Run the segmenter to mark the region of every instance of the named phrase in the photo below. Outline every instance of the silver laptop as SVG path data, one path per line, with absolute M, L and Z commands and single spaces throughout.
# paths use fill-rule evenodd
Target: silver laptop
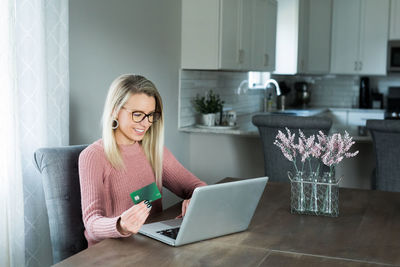
M 268 177 L 261 177 L 238 181 L 199 187 L 194 190 L 191 200 L 186 213 L 183 219 L 175 219 L 153 223 L 143 225 L 139 231 L 142 234 L 163 242 L 172 246 L 179 246 L 190 243 L 246 230 L 248 227 L 268 180 Z

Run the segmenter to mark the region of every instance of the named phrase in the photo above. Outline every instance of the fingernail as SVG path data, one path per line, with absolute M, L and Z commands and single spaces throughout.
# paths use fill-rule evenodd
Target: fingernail
M 144 204 L 148 205 L 150 203 L 148 202 L 150 201 L 146 200 L 145 199 Z
M 147 208 L 151 208 L 152 206 L 149 202 L 147 205 Z

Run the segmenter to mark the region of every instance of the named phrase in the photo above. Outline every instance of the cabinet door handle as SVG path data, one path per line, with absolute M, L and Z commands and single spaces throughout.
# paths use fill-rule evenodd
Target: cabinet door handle
M 359 70 L 361 71 L 363 67 L 363 63 L 361 60 L 359 63 Z
M 357 65 L 358 65 L 356 60 L 354 63 L 354 71 L 357 71 Z
M 269 55 L 268 54 L 264 54 L 264 66 L 268 66 L 269 64 Z

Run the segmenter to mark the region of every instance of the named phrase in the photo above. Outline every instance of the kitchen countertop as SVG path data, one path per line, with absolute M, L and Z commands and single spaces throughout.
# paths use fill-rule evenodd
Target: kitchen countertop
M 327 110 L 332 111 L 349 111 L 356 112 L 371 113 L 375 113 L 380 112 L 384 113 L 386 111 L 383 109 L 368 109 L 352 108 L 327 108 Z
M 258 137 L 259 135 L 257 127 L 252 124 L 251 120 L 252 116 L 256 114 L 257 113 L 251 114 L 242 115 L 237 117 L 237 124 L 236 128 L 229 128 L 223 129 L 222 127 L 218 127 L 212 128 L 213 127 L 205 128 L 201 128 L 194 125 L 189 126 L 180 128 L 179 130 L 184 132 L 191 133 L 198 133 L 217 134 L 221 134 L 236 135 L 243 136 Z
M 229 127 L 224 128 L 222 127 L 206 127 L 199 127 L 195 125 L 179 128 L 179 132 L 180 131 L 188 133 L 209 134 L 215 134 L 234 135 L 246 137 L 259 137 L 258 128 L 252 124 L 251 119 L 254 115 L 270 113 L 271 114 L 291 114 L 296 113 L 296 116 L 318 116 L 330 111 L 340 111 L 338 110 L 348 111 L 350 110 L 356 112 L 376 112 L 381 110 L 374 110 L 342 108 L 312 108 L 305 110 L 293 109 L 289 109 L 282 112 L 258 112 L 249 114 L 241 115 L 237 117 L 237 125 L 235 128 Z M 364 142 L 369 142 L 372 140 L 369 133 L 365 136 L 359 135 L 358 128 L 357 126 L 349 126 L 339 127 L 333 126 L 330 132 L 339 132 L 343 133 L 345 130 L 352 136 L 355 141 Z M 382 109 L 381 112 L 385 112 Z

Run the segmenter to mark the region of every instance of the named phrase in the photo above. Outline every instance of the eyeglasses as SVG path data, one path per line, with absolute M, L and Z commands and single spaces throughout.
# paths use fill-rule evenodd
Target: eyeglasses
M 124 107 L 121 107 L 126 110 L 132 114 L 132 120 L 137 123 L 138 123 L 142 122 L 147 116 L 149 123 L 153 123 L 160 119 L 161 117 L 161 113 L 159 112 L 152 112 L 148 114 L 143 113 L 145 112 L 139 111 L 133 111 L 128 109 Z

